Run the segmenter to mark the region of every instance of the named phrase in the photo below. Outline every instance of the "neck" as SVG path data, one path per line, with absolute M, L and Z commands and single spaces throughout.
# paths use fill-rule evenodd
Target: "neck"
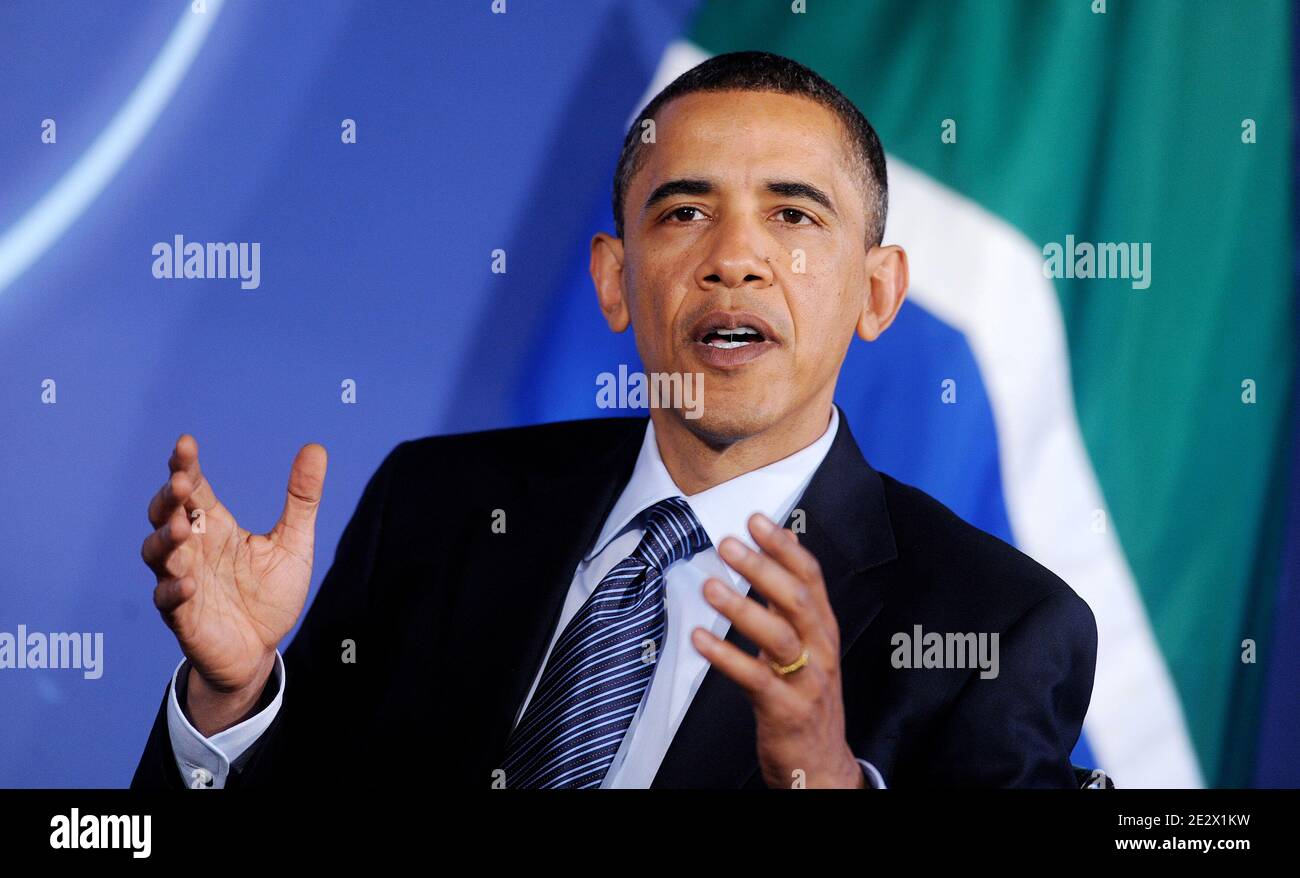
M 686 496 L 690 496 L 787 457 L 811 445 L 824 434 L 830 423 L 832 402 L 818 399 L 799 411 L 792 412 L 764 431 L 725 443 L 717 443 L 692 431 L 678 412 L 670 409 L 652 409 L 651 416 L 655 428 L 658 450 L 669 475 Z

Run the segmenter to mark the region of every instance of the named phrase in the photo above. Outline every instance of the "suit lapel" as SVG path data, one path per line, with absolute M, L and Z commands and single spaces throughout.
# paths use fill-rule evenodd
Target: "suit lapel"
M 838 431 L 831 447 L 795 509 L 803 511 L 807 529 L 799 538 L 820 562 L 833 612 L 841 628 L 841 657 L 876 616 L 885 600 L 884 590 L 863 572 L 897 557 L 880 475 L 865 461 L 849 429 L 846 417 L 841 409 Z M 722 673 L 710 667 L 691 702 L 653 782 L 651 788 L 737 788 L 747 785 L 758 769 L 753 711 L 743 691 Z M 725 638 L 752 656 L 758 654 L 758 648 L 732 626 Z M 761 595 L 752 590 L 752 597 L 766 604 Z
M 485 542 L 468 547 L 471 555 L 489 563 L 475 564 L 475 587 L 466 589 L 452 618 L 447 657 L 475 655 L 476 674 L 460 679 L 451 698 L 466 722 L 465 746 L 479 755 L 470 768 L 476 778 L 486 779 L 500 763 L 516 712 L 527 696 L 558 622 L 575 570 L 631 475 L 645 431 L 645 419 L 629 419 L 628 431 L 604 450 L 593 449 L 591 458 L 578 467 L 557 471 L 543 461 L 528 475 L 526 488 L 508 511 L 511 540 Z

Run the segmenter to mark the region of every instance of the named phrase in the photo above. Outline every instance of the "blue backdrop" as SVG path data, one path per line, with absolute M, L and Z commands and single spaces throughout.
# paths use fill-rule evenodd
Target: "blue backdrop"
M 669 39 L 681 32 L 691 2 L 509 4 L 507 15 L 491 15 L 487 3 L 359 4 L 335 2 L 208 3 L 211 28 L 170 101 L 103 190 L 44 254 L 0 292 L 0 630 L 104 632 L 104 674 L 94 681 L 73 670 L 0 673 L 0 786 L 128 784 L 179 649 L 151 604 L 153 577 L 139 559 L 147 501 L 164 479 L 170 446 L 186 430 L 199 438 L 205 471 L 245 527 L 268 529 L 279 515 L 290 461 L 300 444 L 319 440 L 332 454 L 318 534 L 313 595 L 367 478 L 394 443 L 420 435 L 517 422 L 546 413 L 502 391 L 530 355 L 530 321 L 587 244 L 592 204 L 604 197 L 625 124 Z M 114 119 L 190 8 L 188 3 L 25 2 L 0 4 L 0 234 L 11 227 L 68 172 Z M 261 242 L 261 286 L 245 291 L 233 280 L 157 280 L 151 246 L 179 234 L 188 240 Z M 508 274 L 491 274 L 491 250 L 508 251 Z M 357 405 L 341 404 L 340 382 L 357 381 Z M 41 404 L 42 381 L 57 381 L 57 404 Z M 357 120 L 356 144 L 340 142 L 344 118 Z M 42 143 L 42 120 L 57 124 L 55 143 Z

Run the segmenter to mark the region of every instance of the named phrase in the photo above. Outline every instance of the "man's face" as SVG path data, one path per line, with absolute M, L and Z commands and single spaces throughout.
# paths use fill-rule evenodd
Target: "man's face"
M 703 373 L 702 417 L 683 421 L 697 434 L 723 444 L 754 436 L 787 418 L 826 408 L 868 294 L 867 208 L 848 154 L 845 133 L 835 114 L 810 99 L 776 93 L 734 91 L 690 94 L 671 101 L 656 116 L 656 143 L 642 145 L 646 160 L 631 181 L 625 198 L 622 279 L 623 302 L 647 373 Z

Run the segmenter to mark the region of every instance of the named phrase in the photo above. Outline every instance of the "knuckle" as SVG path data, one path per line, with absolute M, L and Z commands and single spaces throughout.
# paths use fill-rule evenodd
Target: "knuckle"
M 807 696 L 791 687 L 788 697 L 788 720 L 791 728 L 800 728 L 806 726 L 812 713 L 811 702 Z
M 781 655 L 787 657 L 784 660 L 778 659 L 783 665 L 792 663 L 798 660 L 802 652 L 802 648 L 798 636 L 792 632 L 786 632 L 782 639 Z
M 163 565 L 166 572 L 169 576 L 176 577 L 180 576 L 186 566 L 178 551 L 169 555 L 166 559 Z
M 153 604 L 169 627 L 174 629 L 174 615 L 176 608 L 175 594 L 178 586 L 178 581 L 172 578 L 160 577 L 153 594 Z

